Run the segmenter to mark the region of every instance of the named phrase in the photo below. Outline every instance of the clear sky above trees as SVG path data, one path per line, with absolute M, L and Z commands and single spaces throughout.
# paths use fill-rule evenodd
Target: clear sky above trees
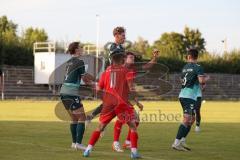
M 78 40 L 92 42 L 96 42 L 96 14 L 100 14 L 100 42 L 102 44 L 113 39 L 112 34 L 113 27 L 120 25 L 127 27 L 127 38 L 132 41 L 136 40 L 140 36 L 152 43 L 159 38 L 162 33 L 167 32 L 176 32 L 180 33 L 186 25 L 192 28 L 198 28 L 202 33 L 206 41 L 206 50 L 222 52 L 224 44 L 220 41 L 227 37 L 229 50 L 240 47 L 239 33 L 240 23 L 239 19 L 240 15 L 240 1 L 236 0 L 203 0 L 199 1 L 187 0 L 182 1 L 178 0 L 161 1 L 157 0 L 148 1 L 142 0 L 122 0 L 121 2 L 110 0 L 70 0 L 43 0 L 39 1 L 27 0 L 1 0 L 0 14 L 7 16 L 19 25 L 19 32 L 30 26 L 43 28 L 48 32 L 50 40 L 69 40 L 67 41 Z

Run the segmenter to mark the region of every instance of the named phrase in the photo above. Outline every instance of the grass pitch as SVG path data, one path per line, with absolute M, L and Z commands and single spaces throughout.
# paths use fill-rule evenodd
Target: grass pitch
M 188 144 L 192 147 L 192 152 L 178 152 L 171 149 L 171 145 L 175 137 L 181 118 L 181 109 L 178 102 L 166 102 L 161 101 L 157 102 L 144 102 L 145 111 L 141 113 L 140 117 L 142 121 L 139 128 L 139 150 L 145 160 L 196 160 L 209 159 L 230 160 L 239 159 L 240 155 L 239 149 L 240 143 L 240 102 L 207 102 L 202 105 L 202 124 L 201 126 L 202 132 L 198 134 L 192 130 L 188 138 Z M 55 113 L 56 101 L 50 102 L 32 101 L 4 101 L 0 103 L 0 160 L 69 160 L 67 159 L 75 160 L 84 159 L 81 151 L 74 151 L 70 149 L 70 135 L 68 122 L 59 120 Z M 113 137 L 113 124 L 110 124 L 106 131 L 104 136 L 97 144 L 89 159 L 96 160 L 124 160 L 129 159 L 129 152 L 128 150 L 123 153 L 116 153 L 111 150 L 111 146 Z M 87 129 L 84 139 L 85 144 L 88 142 L 90 134 L 97 127 L 94 121 Z M 84 103 L 86 110 L 90 110 L 100 103 L 87 101 L 82 103 Z M 126 134 L 127 127 L 125 126 L 122 132 L 121 141 L 122 143 Z

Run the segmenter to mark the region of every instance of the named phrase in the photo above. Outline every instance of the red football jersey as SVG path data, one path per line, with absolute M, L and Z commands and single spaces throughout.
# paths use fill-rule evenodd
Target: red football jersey
M 104 106 L 109 108 L 117 106 L 120 104 L 125 103 L 123 104 L 128 104 L 129 88 L 128 83 L 133 80 L 134 76 L 134 73 L 127 69 L 126 67 L 122 66 L 116 66 L 112 65 L 108 67 L 105 72 L 103 72 L 100 79 L 98 84 L 100 89 L 101 89 L 104 91 L 103 100 L 103 104 Z

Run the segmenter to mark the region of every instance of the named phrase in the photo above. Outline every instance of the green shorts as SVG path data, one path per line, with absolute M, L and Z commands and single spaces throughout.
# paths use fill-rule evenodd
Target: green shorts
M 82 105 L 81 100 L 79 96 L 63 95 L 61 95 L 61 99 L 64 106 L 66 110 L 75 110 L 80 108 L 83 107 L 83 103 Z
M 196 101 L 188 98 L 179 98 L 179 100 L 181 104 L 183 111 L 184 114 L 195 115 L 196 111 L 196 107 L 195 109 L 196 105 Z

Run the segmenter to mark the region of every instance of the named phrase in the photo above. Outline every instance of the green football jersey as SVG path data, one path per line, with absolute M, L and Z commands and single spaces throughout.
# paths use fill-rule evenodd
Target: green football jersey
M 79 96 L 79 89 L 81 80 L 81 76 L 85 73 L 85 69 L 84 62 L 78 58 L 76 57 L 72 57 L 71 59 L 67 61 L 65 74 L 64 81 L 64 82 L 61 88 L 60 93 L 62 95 L 70 95 Z
M 116 50 L 119 50 L 121 52 L 125 52 L 125 49 L 122 44 L 118 44 L 114 43 L 111 44 L 109 50 L 111 55 L 111 51 L 112 52 Z
M 198 76 L 204 75 L 204 73 L 203 69 L 199 64 L 193 63 L 188 63 L 183 67 L 181 75 L 182 84 L 182 88 L 179 95 L 180 98 L 187 98 L 191 99 L 196 100 L 199 93 L 200 86 L 199 85 Z

